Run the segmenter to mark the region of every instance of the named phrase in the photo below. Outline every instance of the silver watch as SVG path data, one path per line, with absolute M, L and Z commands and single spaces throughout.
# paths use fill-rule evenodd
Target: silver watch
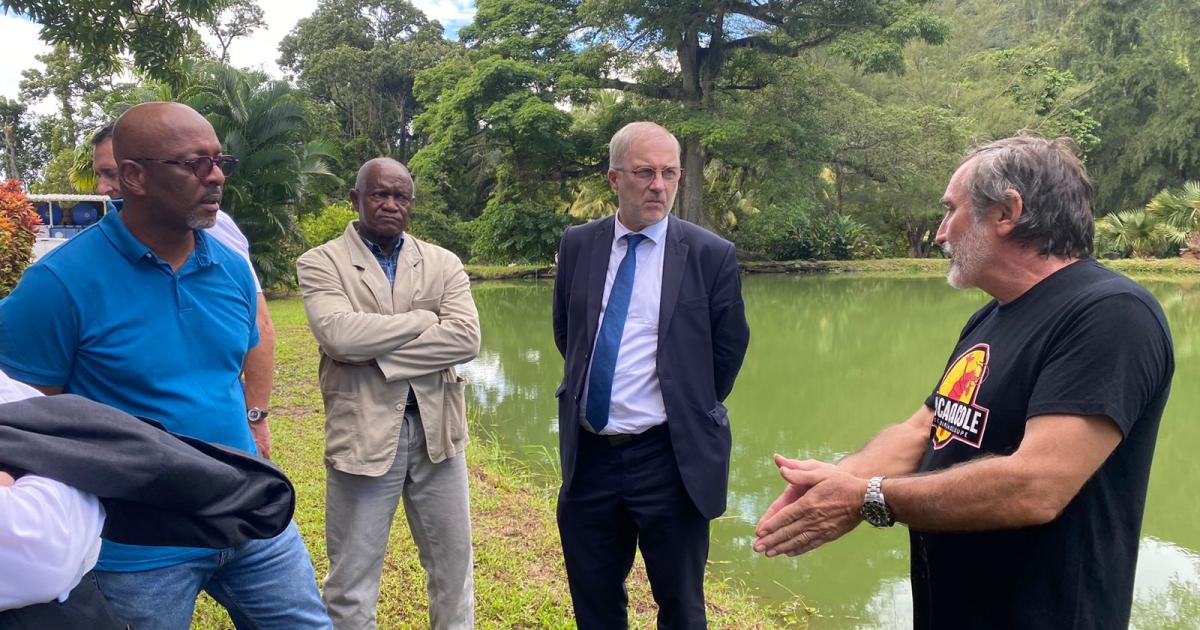
M 265 420 L 269 414 L 269 410 L 264 410 L 257 407 L 253 407 L 249 409 L 248 408 L 246 416 L 248 421 L 252 423 L 257 423 Z
M 886 504 L 882 489 L 883 476 L 877 476 L 871 478 L 868 482 L 863 504 L 860 511 L 864 519 L 871 525 L 878 528 L 883 527 L 891 527 L 896 522 Z

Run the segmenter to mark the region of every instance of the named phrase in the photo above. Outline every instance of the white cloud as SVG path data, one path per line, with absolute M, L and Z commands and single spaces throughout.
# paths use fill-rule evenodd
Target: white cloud
M 0 59 L 4 60 L 0 65 L 0 95 L 12 99 L 18 96 L 22 70 L 33 68 L 43 68 L 43 64 L 35 60 L 35 56 L 50 51 L 50 46 L 41 41 L 38 36 L 40 27 L 36 24 L 12 14 L 0 15 Z

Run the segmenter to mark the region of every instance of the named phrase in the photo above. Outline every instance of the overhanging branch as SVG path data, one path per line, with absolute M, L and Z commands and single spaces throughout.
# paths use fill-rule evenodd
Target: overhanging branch
M 833 32 L 810 40 L 783 44 L 761 35 L 749 36 L 729 41 L 724 44 L 725 48 L 750 48 L 781 56 L 795 56 L 808 49 L 828 43 L 836 37 Z
M 597 82 L 597 87 L 605 89 L 614 89 L 638 94 L 652 98 L 660 99 L 677 100 L 684 98 L 683 92 L 679 87 L 663 86 L 651 86 L 623 81 L 618 79 L 600 78 Z

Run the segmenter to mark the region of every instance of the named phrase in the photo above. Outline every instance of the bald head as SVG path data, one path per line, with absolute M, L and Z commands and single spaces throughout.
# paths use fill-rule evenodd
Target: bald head
M 674 145 L 676 153 L 680 153 L 680 145 L 677 138 L 668 130 L 657 123 L 646 121 L 631 122 L 624 126 L 611 138 L 609 146 L 610 154 L 610 168 L 621 168 L 627 166 L 625 163 L 631 147 L 635 140 L 646 138 L 669 138 L 668 142 Z
M 182 238 L 192 230 L 213 227 L 220 208 L 225 175 L 215 163 L 222 155 L 221 145 L 211 124 L 195 110 L 181 103 L 155 102 L 135 106 L 120 117 L 114 126 L 112 147 L 115 159 L 120 190 L 125 200 L 122 218 L 162 233 L 173 233 Z
M 215 139 L 215 133 L 210 123 L 198 112 L 187 105 L 171 102 L 152 102 L 135 106 L 120 117 L 113 127 L 113 150 L 118 164 L 121 160 L 146 157 L 174 159 L 186 156 L 178 155 L 197 134 L 204 135 L 209 134 Z
M 394 159 L 386 157 L 377 157 L 366 162 L 362 165 L 357 173 L 355 185 L 355 190 L 362 193 L 367 182 L 369 175 L 377 169 L 398 169 L 411 183 L 412 179 L 406 166 Z

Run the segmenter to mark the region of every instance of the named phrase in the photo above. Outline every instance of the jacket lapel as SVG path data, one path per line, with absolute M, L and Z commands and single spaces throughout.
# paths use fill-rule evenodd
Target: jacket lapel
M 615 216 L 611 216 L 598 221 L 591 245 L 587 291 L 587 336 L 589 349 L 594 345 L 603 298 L 603 294 L 615 228 L 614 226 Z
M 352 220 L 342 238 L 348 249 L 351 263 L 358 269 L 360 280 L 376 300 L 378 312 L 384 314 L 393 314 L 391 290 L 386 277 L 378 262 L 362 240 L 355 228 L 355 224 Z
M 683 227 L 679 219 L 669 214 L 669 219 L 663 265 L 662 288 L 660 303 L 658 334 L 658 347 L 660 352 L 668 331 L 676 307 L 681 286 L 685 261 L 689 247 L 683 238 Z
M 392 289 L 392 298 L 396 307 L 396 312 L 406 312 L 412 310 L 412 304 L 415 288 L 419 286 L 421 267 L 423 257 L 417 240 L 410 235 L 406 234 L 400 252 L 397 267 L 395 285 Z

